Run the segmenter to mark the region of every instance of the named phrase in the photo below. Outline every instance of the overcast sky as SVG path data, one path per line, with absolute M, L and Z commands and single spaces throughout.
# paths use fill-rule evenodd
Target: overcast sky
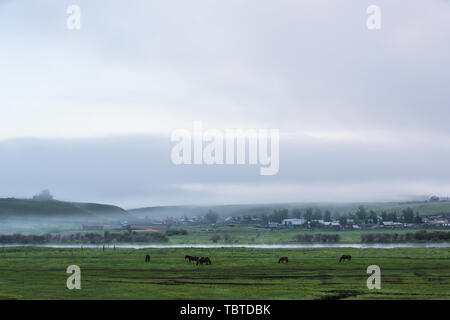
M 311 0 L 236 0 L 218 1 L 200 0 L 134 1 L 60 0 L 46 1 L 0 0 L 0 196 L 28 197 L 48 187 L 57 199 L 105 202 L 128 208 L 164 204 L 202 204 L 301 201 L 348 201 L 401 199 L 411 195 L 450 195 L 450 0 L 411 1 Z M 204 128 L 278 128 L 281 135 L 279 174 L 272 176 L 259 176 L 259 166 L 175 166 L 170 160 L 171 134 L 177 128 L 191 129 L 195 120 L 202 120 Z M 373 3 L 381 7 L 381 30 L 367 30 L 367 7 Z M 72 3 L 81 7 L 81 30 L 68 30 L 66 9 Z

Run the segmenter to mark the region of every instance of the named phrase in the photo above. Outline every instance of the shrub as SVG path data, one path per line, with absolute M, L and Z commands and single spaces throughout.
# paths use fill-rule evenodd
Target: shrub
M 168 236 L 181 235 L 186 235 L 188 234 L 187 230 L 183 229 L 170 229 L 166 230 L 166 232 L 167 237 Z

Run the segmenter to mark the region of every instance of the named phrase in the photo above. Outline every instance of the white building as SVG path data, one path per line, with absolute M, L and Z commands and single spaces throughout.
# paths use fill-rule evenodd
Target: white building
M 293 225 L 291 226 L 297 225 L 301 225 L 305 223 L 307 221 L 304 219 L 283 219 L 282 221 L 282 225 L 287 225 L 285 226 Z

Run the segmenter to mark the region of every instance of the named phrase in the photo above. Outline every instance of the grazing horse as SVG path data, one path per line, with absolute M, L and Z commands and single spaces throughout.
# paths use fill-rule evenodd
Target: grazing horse
M 147 254 L 145 258 L 145 262 L 150 262 L 150 255 Z
M 197 265 L 202 264 L 200 265 L 204 264 L 209 265 L 211 264 L 211 259 L 210 261 L 209 257 L 201 257 L 201 258 L 197 260 Z
M 351 255 L 342 255 L 339 260 L 339 262 L 347 260 L 351 261 Z
M 278 262 L 280 264 L 282 262 L 288 263 L 288 257 L 281 257 Z
M 187 258 L 190 264 L 191 262 L 192 261 L 198 261 L 199 258 L 197 257 L 186 255 L 185 257 L 185 261 Z

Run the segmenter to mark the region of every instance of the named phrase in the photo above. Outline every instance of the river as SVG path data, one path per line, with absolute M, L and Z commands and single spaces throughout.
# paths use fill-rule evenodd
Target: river
M 383 248 L 387 249 L 404 248 L 450 248 L 450 243 L 377 243 L 369 244 L 355 243 L 333 244 L 228 244 L 230 245 L 224 244 L 128 244 L 122 243 L 124 244 L 105 244 L 105 248 L 113 248 L 134 249 L 157 248 L 161 249 L 168 248 L 203 248 L 207 249 L 218 248 L 244 248 L 267 249 L 307 249 L 330 248 Z M 103 244 L 98 245 L 88 244 L 64 245 L 66 244 L 38 244 L 34 245 L 12 244 L 1 245 L 1 247 L 15 247 L 22 246 L 56 248 L 102 248 Z

